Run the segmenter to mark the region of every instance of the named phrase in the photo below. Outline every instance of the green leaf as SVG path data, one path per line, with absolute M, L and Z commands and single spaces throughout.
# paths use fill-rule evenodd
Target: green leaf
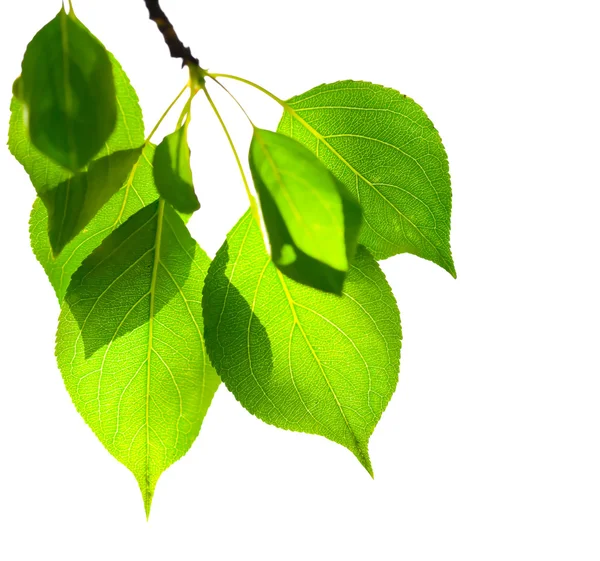
M 294 138 L 312 150 L 361 202 L 364 224 L 359 241 L 379 260 L 407 251 L 438 264 L 452 275 L 456 275 L 449 244 L 451 203 L 451 192 L 447 156 L 437 131 L 420 106 L 411 99 L 394 90 L 366 82 L 344 81 L 320 86 L 289 100 L 278 130 Z
M 34 203 L 30 218 L 30 233 L 31 245 L 35 255 L 43 267 L 60 301 L 62 301 L 72 276 L 84 260 L 110 233 L 138 211 L 158 198 L 152 175 L 152 162 L 154 151 L 154 145 L 147 145 L 125 186 L 110 199 L 80 233 L 69 242 L 58 256 L 54 258 L 48 235 L 48 212 L 39 197 Z
M 247 212 L 230 233 L 210 267 L 203 293 L 203 303 L 207 349 L 213 364 L 227 386 L 246 409 L 266 422 L 282 428 L 322 435 L 347 447 L 372 475 L 372 470 L 368 452 L 368 441 L 397 384 L 401 337 L 399 312 L 390 288 L 376 262 L 364 248 L 359 248 L 346 280 L 342 298 L 316 290 L 285 278 L 274 266 L 265 251 L 260 230 Z
M 48 238 L 48 212 L 39 198 L 34 204 L 30 220 L 30 232 L 33 251 L 45 270 L 60 301 L 63 297 L 71 277 L 86 256 L 115 228 L 136 212 L 157 198 L 158 194 L 154 186 L 151 163 L 155 147 L 147 146 L 127 185 L 113 197 L 72 241 L 68 243 L 58 257 L 54 258 Z M 36 149 L 30 142 L 23 118 L 23 104 L 14 97 L 11 103 L 11 114 L 9 132 L 9 149 L 24 168 L 39 194 L 44 195 L 73 175 Z M 135 149 L 144 142 L 144 125 L 137 95 L 123 69 L 113 56 L 109 53 L 113 70 L 119 109 L 115 128 L 102 151 L 98 155 L 98 159 L 123 151 Z
M 148 514 L 157 481 L 162 472 L 187 452 L 198 433 L 203 419 L 220 381 L 210 365 L 204 349 L 201 295 L 209 259 L 191 237 L 179 216 L 168 204 L 158 201 L 139 211 L 116 230 L 86 259 L 73 277 L 62 306 L 57 335 L 56 355 L 68 390 L 77 409 L 110 453 L 132 471 L 138 481 Z
M 116 152 L 92 162 L 86 172 L 76 173 L 73 177 L 69 178 L 55 188 L 44 192 L 40 196 L 48 211 L 49 220 L 48 233 L 54 256 L 58 256 L 67 243 L 71 241 L 90 221 L 106 203 L 124 184 L 141 155 L 143 147 Z
M 177 210 L 185 214 L 191 214 L 200 208 L 200 204 L 194 190 L 190 160 L 190 151 L 187 139 L 187 123 L 172 133 L 166 136 L 157 147 L 154 158 L 154 177 L 158 191 L 163 198 L 167 201 Z
M 42 193 L 58 185 L 74 174 L 60 166 L 41 152 L 31 143 L 24 119 L 24 105 L 17 97 L 13 97 L 11 104 L 11 112 L 8 145 L 13 156 L 22 164 L 38 194 Z M 109 52 L 109 57 L 111 61 L 118 103 L 118 110 L 116 122 L 113 132 L 96 158 L 100 158 L 118 151 L 133 149 L 143 144 L 144 140 L 144 125 L 137 95 L 127 76 L 116 59 Z
M 260 199 L 275 265 L 294 280 L 323 290 L 340 294 L 345 276 L 355 252 L 361 223 L 361 208 L 346 189 L 308 149 L 298 142 L 286 136 L 266 130 L 255 129 L 250 149 L 249 162 L 255 185 Z
M 85 166 L 104 145 L 116 125 L 117 103 L 110 59 L 102 44 L 78 21 L 61 9 L 57 16 L 37 33 L 29 44 L 23 58 L 19 94 L 28 110 L 27 122 L 32 143 L 42 152 L 64 167 L 74 172 Z

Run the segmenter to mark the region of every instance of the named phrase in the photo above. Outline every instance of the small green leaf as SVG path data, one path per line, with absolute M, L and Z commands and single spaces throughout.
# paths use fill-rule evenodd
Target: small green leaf
M 321 435 L 345 446 L 352 451 L 367 470 L 372 473 L 367 442 L 395 389 L 398 378 L 401 335 L 399 312 L 390 288 L 376 262 L 364 248 L 359 248 L 348 275 L 341 298 L 311 288 L 287 279 L 275 268 L 265 250 L 260 231 L 250 213 L 246 213 L 230 233 L 210 267 L 203 292 L 203 307 L 207 349 L 212 362 L 228 388 L 248 411 L 266 422 L 282 428 Z
M 204 347 L 201 296 L 209 259 L 191 237 L 177 213 L 163 201 L 157 201 L 139 211 L 116 230 L 86 259 L 73 277 L 62 306 L 57 335 L 56 356 L 67 388 L 77 409 L 110 453 L 132 471 L 138 481 L 148 514 L 157 481 L 162 472 L 187 452 L 196 437 L 220 380 L 210 365 Z
M 190 160 L 190 151 L 187 139 L 187 123 L 172 133 L 166 136 L 157 147 L 154 157 L 154 177 L 159 194 L 177 210 L 185 214 L 191 214 L 200 208 L 200 204 L 194 190 Z
M 143 147 L 116 152 L 92 162 L 86 172 L 80 172 L 69 178 L 55 188 L 44 192 L 40 196 L 48 211 L 49 222 L 48 229 L 49 240 L 55 257 L 62 251 L 66 244 L 79 234 L 95 215 L 124 184 L 141 155 Z
M 74 172 L 85 166 L 104 145 L 115 126 L 117 110 L 115 88 L 110 59 L 102 44 L 78 21 L 61 9 L 57 16 L 37 33 L 28 46 L 22 64 L 22 73 L 20 83 L 20 96 L 27 108 L 27 122 L 31 141 L 40 151 L 64 167 Z
M 13 156 L 22 164 L 38 194 L 54 187 L 71 177 L 72 173 L 59 165 L 40 151 L 31 143 L 24 118 L 25 107 L 17 97 L 13 97 L 11 104 L 11 112 L 8 145 Z M 96 158 L 107 156 L 114 152 L 136 148 L 144 143 L 144 125 L 137 95 L 127 76 L 116 59 L 109 52 L 118 102 L 118 110 L 115 128 L 104 146 Z
M 399 253 L 408 252 L 434 262 L 455 276 L 455 270 L 449 245 L 451 202 L 451 192 L 447 156 L 437 131 L 420 106 L 411 99 L 394 90 L 365 82 L 344 81 L 320 86 L 289 100 L 278 130 L 307 146 L 359 200 L 362 206 L 364 224 L 359 241 L 368 248 L 377 259 L 383 259 Z
M 291 138 L 267 130 L 255 129 L 250 149 L 249 161 L 254 181 L 261 203 L 264 218 L 272 249 L 274 263 L 286 274 L 299 282 L 330 292 L 341 293 L 343 281 L 356 249 L 361 222 L 360 206 L 347 190 L 307 148 Z

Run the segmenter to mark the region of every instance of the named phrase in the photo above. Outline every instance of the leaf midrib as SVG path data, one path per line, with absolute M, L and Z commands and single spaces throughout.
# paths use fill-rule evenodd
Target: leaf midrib
M 68 116 L 66 122 L 68 133 L 69 151 L 72 171 L 76 166 L 76 161 L 74 141 L 74 137 L 71 125 L 71 119 L 73 103 L 71 92 L 69 85 L 69 65 L 68 60 L 69 54 L 68 20 L 68 16 L 63 8 L 60 15 L 60 21 L 63 67 L 65 104 Z
M 344 251 L 342 257 L 344 263 L 344 267 L 340 268 L 331 264 L 326 254 L 321 254 L 319 250 L 320 246 L 318 238 L 310 225 L 305 222 L 303 215 L 299 210 L 289 192 L 283 176 L 284 174 L 280 171 L 260 133 L 257 128 L 255 135 L 260 146 L 280 186 L 280 190 L 292 211 L 297 221 L 303 225 L 305 233 L 309 236 L 312 241 L 313 247 L 318 250 L 314 252 L 317 259 L 328 264 L 334 268 L 339 270 L 346 271 L 348 266 L 347 258 Z M 340 234 L 343 239 L 343 229 L 336 220 L 329 206 L 322 198 L 318 190 L 301 177 L 289 171 L 285 174 L 295 178 L 309 187 L 311 191 L 319 201 L 331 218 L 332 223 L 340 230 Z M 295 235 L 290 231 L 290 234 L 298 246 L 300 244 L 294 239 Z
M 292 312 L 294 322 L 294 326 L 297 325 L 313 357 L 316 362 L 323 377 L 332 395 L 340 413 L 356 446 L 356 452 L 362 457 L 365 467 L 370 464 L 368 457 L 365 454 L 356 434 L 350 424 L 337 395 L 325 371 L 321 361 L 317 355 L 299 319 L 295 308 L 296 304 L 290 293 L 282 273 L 276 268 L 276 272 L 281 284 L 288 303 Z M 360 352 L 359 353 L 362 360 L 367 364 Z M 369 374 L 369 379 L 371 379 L 370 372 L 367 365 L 367 370 Z M 352 341 L 352 344 L 356 347 Z
M 157 227 L 154 248 L 154 258 L 150 289 L 150 301 L 148 331 L 147 371 L 145 421 L 146 429 L 146 451 L 145 474 L 146 487 L 144 501 L 148 515 L 152 496 L 149 465 L 150 461 L 150 433 L 149 416 L 150 394 L 151 366 L 151 356 L 153 348 L 152 342 L 153 336 L 153 328 L 155 309 L 156 286 L 160 259 L 162 236 L 165 201 L 161 198 L 158 204 Z
M 312 231 L 304 221 L 302 214 L 296 206 L 287 189 L 287 185 L 285 183 L 277 165 L 271 155 L 266 144 L 257 129 L 255 131 L 255 136 L 269 164 L 273 171 L 277 181 L 280 186 L 280 190 L 288 203 L 298 221 L 304 224 L 306 230 L 312 239 L 313 235 Z M 268 186 L 264 185 L 268 188 Z
M 130 265 L 115 278 L 109 284 L 98 297 L 91 307 L 84 320 L 79 330 L 75 343 L 75 350 L 77 345 L 89 318 L 100 300 L 117 281 L 124 276 L 127 272 L 147 255 L 154 248 L 151 248 L 136 259 L 136 261 Z M 146 221 L 124 240 L 110 255 L 111 255 L 121 247 L 127 241 L 141 230 L 157 216 L 154 213 L 151 218 Z M 75 351 L 72 358 L 70 366 L 71 374 L 73 370 L 73 364 L 78 352 Z M 79 280 L 82 281 L 86 276 Z
M 320 360 L 316 354 L 309 340 L 297 315 L 295 308 L 295 303 L 291 295 L 281 272 L 275 266 L 275 271 L 280 281 L 293 317 L 293 327 L 298 326 L 326 382 L 351 436 L 356 446 L 356 451 L 361 457 L 365 466 L 370 466 L 369 456 L 365 454 L 361 445 L 344 412 L 340 402 L 323 368 Z M 252 217 L 248 215 L 249 224 L 242 241 L 231 272 L 229 276 L 228 288 L 225 296 L 217 330 L 221 320 L 223 312 L 225 308 L 229 289 L 233 281 L 233 277 L 237 263 L 241 255 L 247 240 L 252 224 Z M 272 262 L 269 257 L 260 275 L 254 295 L 251 311 L 251 316 L 248 328 L 249 332 L 257 296 L 258 290 L 267 266 Z M 258 381 L 255 376 L 255 380 L 265 396 L 270 400 L 277 411 L 278 409 L 272 402 Z M 244 221 L 241 221 L 232 234 L 234 234 Z M 312 418 L 312 413 L 305 407 L 308 412 Z M 371 475 L 373 470 L 367 468 Z

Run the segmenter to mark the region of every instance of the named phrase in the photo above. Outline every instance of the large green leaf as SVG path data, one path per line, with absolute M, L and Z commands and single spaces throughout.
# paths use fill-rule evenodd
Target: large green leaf
M 57 335 L 56 355 L 68 390 L 78 410 L 109 452 L 130 469 L 138 481 L 148 514 L 157 480 L 162 472 L 188 451 L 197 434 L 220 380 L 208 362 L 204 347 L 201 294 L 209 259 L 190 236 L 180 217 L 167 203 L 157 201 L 135 214 L 116 230 L 86 259 L 73 277 L 62 306 Z
M 17 97 L 13 97 L 11 103 L 11 115 L 10 119 L 8 145 L 11 152 L 14 156 L 23 166 L 37 192 L 42 193 L 58 185 L 73 175 L 72 173 L 56 163 L 40 151 L 31 143 L 24 119 L 24 105 Z M 115 85 L 118 108 L 116 124 L 112 133 L 95 159 L 106 156 L 118 151 L 138 148 L 144 141 L 144 125 L 137 95 L 127 76 L 116 59 L 109 53 Z
M 261 204 L 275 265 L 296 281 L 337 294 L 341 293 L 344 278 L 355 252 L 361 223 L 361 207 L 343 185 L 307 148 L 293 139 L 267 130 L 255 129 L 250 148 L 249 163 Z
M 210 267 L 203 293 L 203 303 L 207 348 L 213 364 L 227 386 L 246 409 L 268 423 L 287 429 L 322 435 L 349 448 L 368 471 L 372 473 L 368 450 L 368 441 L 397 384 L 401 338 L 399 311 L 390 288 L 376 262 L 364 248 L 359 248 L 346 280 L 342 298 L 319 291 L 285 278 L 272 263 L 265 250 L 260 230 L 248 212 L 232 230 Z
M 143 146 L 137 148 L 115 152 L 92 162 L 87 171 L 77 173 L 60 184 L 55 188 L 41 193 L 40 197 L 47 209 L 49 218 L 48 233 L 54 256 L 58 255 L 63 249 L 90 221 L 96 214 L 125 183 L 142 154 Z
M 187 139 L 187 123 L 165 137 L 156 148 L 154 159 L 154 177 L 158 192 L 166 200 L 177 210 L 185 214 L 191 214 L 200 208 L 200 204 L 194 190 L 190 160 L 190 151 Z
M 436 263 L 455 276 L 455 271 L 449 244 L 451 201 L 451 192 L 447 156 L 437 131 L 420 106 L 411 99 L 394 90 L 365 82 L 344 81 L 319 86 L 289 100 L 278 130 L 296 139 L 311 149 L 360 201 L 363 209 L 364 224 L 360 240 L 378 260 L 407 251 Z
M 103 46 L 72 14 L 67 15 L 63 7 L 56 17 L 37 33 L 27 47 L 22 64 L 22 73 L 18 93 L 28 112 L 27 122 L 32 143 L 42 152 L 67 169 L 76 171 L 84 167 L 103 146 L 115 126 L 117 110 L 117 103 L 110 59 Z
M 154 152 L 154 145 L 148 144 L 131 173 L 124 187 L 113 196 L 79 234 L 69 242 L 58 256 L 54 258 L 48 235 L 48 212 L 39 197 L 34 203 L 30 219 L 30 235 L 33 251 L 46 272 L 59 300 L 62 301 L 72 275 L 79 267 L 83 261 L 111 232 L 139 210 L 159 197 L 154 184 L 151 164 Z

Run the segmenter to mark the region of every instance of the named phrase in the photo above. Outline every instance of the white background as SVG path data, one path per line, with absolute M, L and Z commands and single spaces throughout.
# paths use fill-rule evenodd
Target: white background
M 347 78 L 364 79 L 396 88 L 419 101 L 437 126 L 449 154 L 453 184 L 452 245 L 458 273 L 456 282 L 437 266 L 404 254 L 382 264 L 400 304 L 404 334 L 400 384 L 371 441 L 374 482 L 347 450 L 320 437 L 285 432 L 262 423 L 242 409 L 224 387 L 219 390 L 195 446 L 159 480 L 149 524 L 133 476 L 106 452 L 73 408 L 54 362 L 53 346 L 58 306 L 51 288 L 29 248 L 28 214 L 35 195 L 26 175 L 6 150 L 0 151 L 2 186 L 0 293 L 2 297 L 0 373 L 0 559 L 7 560 L 292 560 L 600 560 L 600 492 L 599 225 L 600 99 L 596 2 L 341 0 L 161 0 L 166 11 L 205 68 L 247 76 L 286 98 L 319 84 Z M 75 0 L 76 13 L 120 60 L 140 95 L 148 130 L 185 81 L 185 73 L 169 55 L 141 0 Z M 212 256 L 247 205 L 241 182 L 219 127 L 203 101 L 194 110 L 193 161 L 202 208 L 191 222 L 192 233 Z M 8 123 L 10 91 L 28 40 L 59 10 L 59 0 L 18 0 L 2 6 L 0 94 L 1 123 Z M 260 127 L 276 126 L 279 107 L 241 85 L 231 84 Z M 243 117 L 217 90 L 214 94 L 245 155 L 249 131 Z

